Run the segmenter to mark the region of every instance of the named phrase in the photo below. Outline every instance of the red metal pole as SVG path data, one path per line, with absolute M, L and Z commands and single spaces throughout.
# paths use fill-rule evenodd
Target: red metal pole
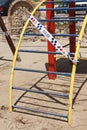
M 56 59 L 55 59 L 53 54 L 48 54 L 48 71 L 55 72 L 56 70 Z M 55 33 L 55 23 L 53 22 L 47 22 L 47 29 L 51 34 L 54 33 Z M 48 11 L 46 11 L 46 19 L 52 19 L 53 16 L 54 18 L 54 11 L 50 10 Z M 48 47 L 48 51 L 52 52 L 51 51 L 55 52 L 56 51 L 54 46 L 48 41 L 47 44 Z M 51 2 L 55 0 L 47 0 L 48 3 L 49 2 L 48 4 L 47 2 L 46 6 L 46 8 L 54 8 L 54 4 L 52 3 L 50 3 Z M 55 79 L 56 77 L 56 75 L 54 74 L 48 74 L 49 79 Z
M 76 47 L 75 42 L 76 44 L 76 37 L 71 37 L 69 38 L 70 44 L 70 52 L 75 52 Z M 69 33 L 72 34 L 76 34 L 76 23 L 74 22 L 70 22 L 69 25 Z M 69 17 L 75 17 L 75 11 L 74 10 L 70 10 L 69 13 Z M 74 7 L 75 7 L 75 2 L 70 2 L 69 4 L 69 8 Z

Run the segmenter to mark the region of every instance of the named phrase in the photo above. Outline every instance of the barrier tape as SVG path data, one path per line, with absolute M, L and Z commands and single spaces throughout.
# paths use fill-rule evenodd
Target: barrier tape
M 51 35 L 53 34 L 50 34 L 40 22 L 31 14 L 29 18 L 29 22 L 30 20 L 34 26 L 44 35 L 46 39 L 50 41 L 51 43 L 56 49 L 57 50 L 67 58 L 69 58 L 69 60 L 75 63 L 78 61 L 73 61 L 71 57 L 67 51 L 61 46 L 63 45 L 60 45 L 56 39 Z

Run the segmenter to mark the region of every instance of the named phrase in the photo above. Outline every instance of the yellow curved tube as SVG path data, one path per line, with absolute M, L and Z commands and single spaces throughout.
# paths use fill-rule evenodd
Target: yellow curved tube
M 22 30 L 19 41 L 16 48 L 15 54 L 13 59 L 12 68 L 10 79 L 10 83 L 9 94 L 10 92 L 9 97 L 9 107 L 11 113 L 12 110 L 12 90 L 14 75 L 14 68 L 16 64 L 17 54 L 18 56 L 18 51 L 20 47 L 22 41 L 23 35 L 29 23 L 29 19 L 28 18 Z M 71 124 L 72 122 L 72 105 L 73 91 L 74 87 L 73 89 L 75 76 L 76 68 L 76 64 L 73 64 L 72 71 L 71 81 L 70 86 L 69 102 L 69 108 L 68 119 L 68 123 Z M 74 59 L 77 60 L 80 48 L 80 43 L 82 39 L 84 32 L 87 22 L 87 14 L 84 20 L 82 28 L 80 32 L 79 39 L 77 44 L 76 51 Z M 31 14 L 34 15 L 36 11 L 46 0 L 42 0 L 36 7 L 32 12 Z
M 14 75 L 14 68 L 16 64 L 17 54 L 18 56 L 18 51 L 20 47 L 22 41 L 23 35 L 29 23 L 29 19 L 28 18 L 24 26 L 20 35 L 20 38 L 18 43 L 16 49 L 13 59 L 12 70 L 11 71 L 10 82 L 9 95 L 9 109 L 11 113 L 12 110 L 12 90 Z M 42 0 L 35 8 L 32 12 L 31 14 L 34 15 L 36 11 L 46 0 Z
M 68 124 L 71 125 L 72 123 L 72 101 L 73 97 L 74 83 L 75 76 L 76 70 L 76 66 L 78 65 L 74 64 L 73 63 L 72 70 L 71 80 L 70 87 L 69 100 L 69 107 L 68 120 Z M 87 23 L 87 15 L 86 15 L 84 20 L 83 23 L 79 36 L 76 49 L 75 55 L 74 59 L 77 60 L 78 58 L 80 48 L 80 44 L 83 37 L 85 28 Z

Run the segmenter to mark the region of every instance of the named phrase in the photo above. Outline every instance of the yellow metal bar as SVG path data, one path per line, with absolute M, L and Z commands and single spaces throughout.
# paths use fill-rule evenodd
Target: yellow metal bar
M 16 64 L 16 60 L 18 55 L 18 51 L 20 47 L 22 41 L 23 35 L 29 23 L 29 19 L 28 18 L 24 26 L 20 35 L 20 38 L 18 43 L 16 49 L 13 59 L 12 68 L 11 72 L 10 81 L 9 94 L 9 109 L 11 113 L 12 110 L 12 90 L 14 75 L 14 68 Z M 31 14 L 34 15 L 36 11 L 46 0 L 42 0 L 34 9 Z
M 67 59 L 65 56 L 61 55 L 54 55 L 54 58 L 62 58 Z M 71 58 L 73 58 L 72 56 Z
M 65 56 L 55 55 L 54 58 L 60 58 L 67 59 Z M 85 57 L 80 57 L 77 59 L 82 60 L 87 60 L 87 58 Z M 72 56 L 71 58 L 73 58 Z
M 70 87 L 69 100 L 69 107 L 68 120 L 68 124 L 71 125 L 72 123 L 72 103 L 73 95 L 74 85 L 74 81 L 75 77 L 76 69 L 77 64 L 74 64 L 73 62 L 72 71 L 71 80 Z M 76 49 L 75 55 L 74 59 L 77 60 L 78 58 L 80 48 L 80 44 L 83 37 L 85 28 L 87 23 L 87 15 L 86 15 L 84 20 L 83 23 L 79 36 Z

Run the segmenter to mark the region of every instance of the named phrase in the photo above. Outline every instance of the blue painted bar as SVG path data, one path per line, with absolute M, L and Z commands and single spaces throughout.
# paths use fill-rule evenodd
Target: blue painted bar
M 50 2 L 51 3 L 59 3 L 63 2 L 64 3 L 77 2 L 87 2 L 87 0 L 59 0 L 57 1 L 58 0 Z M 48 2 L 44 2 L 44 4 L 48 4 L 50 3 Z
M 49 115 L 56 116 L 64 118 L 66 118 L 67 120 L 68 116 L 67 115 L 59 114 L 58 114 L 51 112 L 47 112 L 40 110 L 33 109 L 31 108 L 27 108 L 15 105 L 12 105 L 13 110 L 15 108 L 24 110 L 31 111 L 37 113 L 48 114 Z
M 57 36 L 70 37 L 78 37 L 78 34 L 52 34 L 52 36 Z M 43 36 L 43 34 L 39 34 L 29 33 L 24 33 L 24 36 Z
M 62 75 L 67 76 L 71 76 L 71 73 L 59 72 L 52 72 L 48 71 L 36 70 L 29 69 L 21 68 L 14 68 L 14 70 L 20 71 L 33 72 L 40 73 L 51 74 Z
M 17 52 L 24 52 L 31 53 L 35 53 L 48 54 L 60 54 L 61 56 L 61 53 L 57 52 L 52 52 L 44 51 L 32 50 L 23 50 L 21 49 Z
M 38 19 L 39 22 L 82 22 L 83 20 L 84 19 L 79 19 L 81 18 L 77 19 L 73 18 L 72 20 L 72 18 L 68 19 L 62 19 L 58 18 L 60 19 Z
M 84 16 L 78 16 L 76 15 L 75 17 L 71 17 L 65 16 L 61 15 L 63 16 L 54 16 L 53 19 L 84 19 L 86 17 Z
M 46 8 L 48 9 L 44 8 L 40 8 L 36 10 L 39 11 L 45 11 L 50 10 L 57 11 L 60 10 L 58 11 L 65 10 L 69 10 L 82 11 L 87 11 L 87 7 L 75 7 L 71 8 L 67 7 L 59 7 L 61 8 L 55 7 L 57 8 Z
M 31 53 L 35 53 L 40 54 L 38 53 L 43 54 L 52 54 L 55 55 L 53 54 L 58 55 L 63 55 L 59 52 L 52 52 L 44 51 L 32 50 L 23 50 L 21 49 L 17 52 L 22 52 Z M 65 44 L 67 45 L 63 46 L 64 47 L 68 46 L 69 45 L 71 44 Z M 69 55 L 74 55 L 74 53 L 69 53 Z
M 62 94 L 50 92 L 47 92 L 38 90 L 28 89 L 15 87 L 13 85 L 12 89 L 14 89 L 28 92 L 36 93 L 41 94 L 50 95 L 62 97 L 68 98 L 70 96 L 67 94 Z

